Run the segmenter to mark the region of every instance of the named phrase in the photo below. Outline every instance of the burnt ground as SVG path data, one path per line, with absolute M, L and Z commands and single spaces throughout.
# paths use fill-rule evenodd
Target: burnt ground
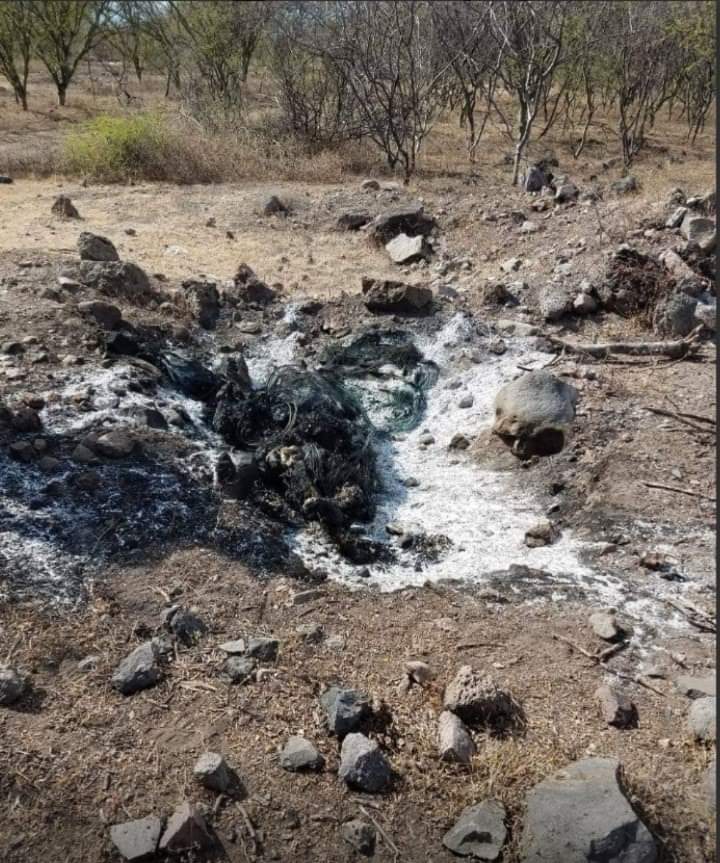
M 681 596 L 714 616 L 714 437 L 710 423 L 687 424 L 649 411 L 652 407 L 709 417 L 715 414 L 715 348 L 708 340 L 693 359 L 597 361 L 563 357 L 550 368 L 580 391 L 580 407 L 570 445 L 560 455 L 523 466 L 481 438 L 469 456 L 506 470 L 511 482 L 552 510 L 559 526 L 593 542 L 595 560 L 626 582 L 637 602 L 622 612 L 641 635 L 608 663 L 614 670 L 634 676 L 659 663 L 663 675 L 646 686 L 626 683 L 640 716 L 638 728 L 620 731 L 604 725 L 592 693 L 608 675 L 554 634 L 593 652 L 602 646 L 586 622 L 597 603 L 572 582 L 562 590 L 531 572 L 487 579 L 478 585 L 443 584 L 386 593 L 325 583 L 316 601 L 296 607 L 291 596 L 309 585 L 250 556 L 242 543 L 231 553 L 214 532 L 221 516 L 251 539 L 268 525 L 219 502 L 206 475 L 193 476 L 204 491 L 161 531 L 161 541 L 146 542 L 142 518 L 125 529 L 137 542 L 112 546 L 116 522 L 100 522 L 93 537 L 76 537 L 98 565 L 78 574 L 80 604 L 59 604 L 18 589 L 23 573 L 4 574 L 0 656 L 31 674 L 32 693 L 0 716 L 0 793 L 6 801 L 0 844 L 6 860 L 112 861 L 108 825 L 154 812 L 168 815 L 185 796 L 205 805 L 228 860 L 348 860 L 339 825 L 366 810 L 390 837 L 379 841 L 376 860 L 450 861 L 440 839 L 464 806 L 493 795 L 508 807 L 510 839 L 502 860 L 517 860 L 525 794 L 534 783 L 570 760 L 588 754 L 614 754 L 622 761 L 629 797 L 657 838 L 662 862 L 713 860 L 715 835 L 699 784 L 714 751 L 691 740 L 684 723 L 688 703 L 671 681 L 678 674 L 714 670 L 714 639 L 653 598 Z M 142 305 L 115 298 L 128 322 L 160 328 L 164 337 L 203 356 L 209 342 L 180 306 L 160 305 L 187 278 L 203 273 L 227 280 L 244 260 L 269 284 L 282 284 L 281 299 L 269 309 L 243 312 L 262 326 L 255 335 L 224 319 L 214 335 L 215 344 L 260 351 L 266 331 L 278 329 L 284 302 L 310 296 L 325 304 L 313 317 L 307 353 L 371 320 L 356 297 L 361 276 L 391 277 L 399 272 L 360 235 L 338 233 L 333 225 L 345 210 L 379 210 L 418 196 L 439 221 L 438 249 L 452 262 L 446 274 L 419 265 L 400 271 L 409 282 L 451 286 L 458 295 L 438 300 L 435 314 L 410 326 L 427 332 L 460 307 L 487 328 L 509 319 L 537 325 L 542 333 L 578 342 L 655 339 L 643 322 L 605 313 L 547 324 L 537 310 L 537 292 L 563 262 L 568 284 L 600 274 L 607 254 L 625 239 L 653 254 L 680 243 L 680 236 L 662 228 L 675 167 L 635 196 L 532 214 L 533 198 L 494 182 L 471 186 L 461 179 L 423 180 L 417 188 L 366 193 L 353 187 L 86 188 L 64 183 L 85 218 L 78 223 L 50 219 L 54 184 L 25 180 L 3 188 L 4 220 L 0 251 L 0 343 L 26 339 L 25 354 L 3 359 L 3 400 L 12 406 L 39 392 L 61 391 L 68 377 L 103 364 L 99 331 L 74 311 L 75 301 L 101 296 L 89 289 L 52 296 L 59 272 L 76 263 L 75 241 L 80 230 L 92 230 L 116 240 L 121 256 L 146 268 L 160 297 Z M 525 731 L 504 740 L 478 735 L 478 753 L 469 770 L 438 761 L 434 734 L 444 683 L 466 661 L 486 669 L 512 690 L 528 717 Z M 372 728 L 398 774 L 391 793 L 374 797 L 347 792 L 336 780 L 338 744 L 321 729 L 317 694 L 333 681 L 360 688 L 386 707 L 391 722 Z M 162 613 L 171 600 L 195 608 L 211 632 L 194 648 L 178 647 L 160 686 L 125 699 L 109 687 L 113 667 L 133 646 L 161 629 Z M 221 678 L 219 642 L 260 632 L 281 640 L 279 659 L 258 682 L 230 687 Z M 195 757 L 207 748 L 224 752 L 243 778 L 249 795 L 240 808 L 198 789 L 191 776 Z M 325 773 L 307 777 L 284 773 L 276 755 L 287 735 L 302 731 L 314 740 L 328 761 Z M 404 659 L 423 658 L 436 673 L 433 685 L 402 695 L 396 690 Z M 482 301 L 486 280 L 524 281 L 520 308 L 499 308 Z M 642 554 L 660 549 L 669 555 L 681 581 L 674 583 L 640 565 Z M 269 190 L 280 194 L 295 210 L 290 219 L 263 219 L 257 209 Z M 146 433 L 142 451 L 160 464 L 176 444 L 161 434 Z M 326 638 L 317 646 L 303 643 L 295 627 L 309 622 L 323 624 Z M 542 226 L 536 234 L 521 235 L 509 212 L 517 208 Z M 51 453 L 66 461 L 77 436 L 50 442 Z M 519 272 L 502 277 L 499 264 L 516 254 L 524 260 Z M 127 464 L 99 468 L 106 482 L 120 482 Z M 77 661 L 96 655 L 95 668 L 81 672 Z M 650 487 L 646 482 L 684 489 L 686 494 Z M 527 562 L 522 547 L 507 566 Z M 82 414 L 82 399 L 67 409 Z

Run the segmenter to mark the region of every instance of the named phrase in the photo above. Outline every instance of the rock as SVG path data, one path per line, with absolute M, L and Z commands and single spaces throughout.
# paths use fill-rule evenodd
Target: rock
M 325 762 L 323 757 L 311 742 L 300 736 L 291 736 L 285 745 L 280 755 L 280 764 L 283 769 L 293 772 L 306 770 L 315 771 L 322 770 Z
M 0 668 L 0 706 L 8 706 L 14 704 L 21 698 L 28 688 L 28 683 L 26 678 L 17 669 L 3 664 Z
M 317 644 L 321 643 L 324 637 L 324 628 L 322 624 L 318 623 L 309 623 L 298 625 L 295 629 L 295 631 L 306 644 Z
M 367 179 L 361 182 L 361 189 L 364 191 L 380 191 L 380 185 L 378 181 L 373 179 Z
M 259 279 L 252 269 L 248 265 L 243 263 L 238 268 L 233 280 L 233 295 L 235 299 L 253 305 L 266 305 L 274 301 L 277 297 L 277 292 Z
M 598 612 L 593 614 L 589 617 L 589 621 L 595 634 L 602 639 L 611 642 L 616 641 L 622 634 L 622 630 L 617 624 L 614 614 L 606 612 Z
M 572 307 L 572 296 L 569 290 L 555 283 L 550 283 L 542 287 L 539 292 L 538 301 L 539 310 L 545 321 L 556 321 L 561 319 Z
M 254 674 L 257 663 L 254 659 L 240 656 L 231 656 L 224 662 L 224 670 L 231 683 L 236 684 L 242 684 L 252 679 Z
M 597 311 L 599 306 L 598 302 L 592 295 L 592 294 L 581 292 L 574 298 L 572 305 L 574 311 L 579 315 L 591 314 Z
M 320 696 L 320 701 L 326 716 L 326 722 L 330 732 L 340 737 L 357 730 L 360 726 L 370 715 L 371 711 L 367 697 L 359 691 L 350 689 L 342 689 L 333 685 Z
M 610 184 L 610 189 L 618 195 L 625 195 L 638 190 L 638 184 L 636 179 L 633 175 L 628 175 L 615 181 Z
M 386 246 L 389 242 L 400 234 L 414 237 L 419 235 L 428 236 L 435 226 L 436 222 L 432 217 L 424 213 L 422 205 L 417 204 L 390 210 L 380 215 L 371 222 L 368 231 L 371 239 L 377 246 Z
M 384 755 L 376 742 L 359 733 L 349 733 L 343 740 L 340 756 L 341 760 L 338 775 L 349 786 L 370 793 L 375 793 L 383 790 L 388 787 L 391 781 L 391 769 Z
M 416 313 L 429 307 L 432 302 L 433 295 L 431 290 L 424 287 L 406 284 L 390 280 L 377 280 L 369 278 L 362 278 L 362 292 L 367 309 L 376 312 L 403 313 Z
M 519 304 L 518 298 L 511 292 L 505 284 L 493 281 L 488 283 L 483 287 L 481 295 L 483 304 L 489 306 L 515 306 Z
M 689 209 L 685 206 L 681 206 L 676 208 L 666 221 L 665 226 L 670 229 L 675 229 L 680 227 Z
M 439 752 L 441 760 L 451 762 L 456 762 L 467 765 L 471 763 L 472 758 L 476 751 L 475 745 L 464 723 L 453 713 L 446 710 L 441 713 L 438 724 L 438 740 Z
M 341 827 L 341 834 L 343 839 L 355 849 L 361 855 L 370 857 L 374 854 L 376 842 L 376 832 L 374 827 L 369 823 L 361 819 L 354 819 L 344 823 Z
M 247 656 L 262 662 L 275 662 L 277 658 L 279 646 L 279 640 L 267 637 L 254 637 L 249 639 L 245 654 Z
M 514 453 L 523 458 L 533 455 L 551 455 L 560 452 L 564 448 L 568 427 L 574 418 L 578 392 L 571 386 L 545 371 L 533 371 L 503 386 L 494 399 L 495 417 L 492 431 L 513 449 Z
M 265 216 L 280 215 L 286 216 L 289 212 L 288 207 L 275 195 L 271 195 L 266 201 L 263 206 L 262 211 Z
M 430 682 L 433 677 L 432 671 L 430 667 L 427 663 L 417 660 L 405 661 L 404 668 L 405 674 L 410 678 L 412 682 L 418 685 L 423 686 Z
M 421 434 L 418 439 L 419 443 L 423 446 L 429 446 L 435 444 L 435 439 L 433 435 L 428 432 L 424 432 L 426 433 Z
M 462 450 L 467 449 L 470 445 L 470 441 L 467 436 L 458 432 L 453 435 L 448 445 L 448 449 L 453 449 Z
M 532 548 L 546 546 L 551 544 L 559 537 L 559 532 L 555 526 L 548 520 L 543 520 L 530 528 L 526 531 L 524 541 L 526 546 Z
M 698 302 L 695 308 L 694 314 L 696 323 L 701 324 L 713 333 L 716 331 L 717 321 L 717 308 L 715 298 L 711 298 L 711 302 Z
M 524 185 L 525 192 L 540 192 L 542 189 L 548 182 L 545 172 L 537 165 L 532 165 L 525 176 Z
M 0 353 L 10 356 L 19 356 L 25 353 L 25 347 L 20 341 L 9 341 L 0 345 Z
M 119 261 L 119 256 L 115 247 L 111 241 L 104 237 L 87 232 L 81 232 L 78 239 L 78 249 L 81 260 L 85 261 L 102 262 L 110 262 Z
M 716 759 L 713 758 L 708 767 L 703 777 L 701 786 L 709 811 L 715 814 L 716 808 L 716 794 L 717 768 Z
M 716 242 L 716 231 L 715 222 L 711 219 L 699 216 L 695 216 L 689 213 L 685 216 L 680 229 L 682 234 L 689 242 L 696 243 L 703 252 L 710 252 L 714 251 Z
M 220 312 L 220 297 L 215 283 L 210 281 L 191 279 L 183 281 L 181 285 L 183 292 L 182 296 L 184 304 L 188 310 L 196 319 L 200 327 L 207 330 L 212 330 L 216 327 Z
M 638 718 L 636 707 L 627 696 L 616 691 L 608 685 L 602 685 L 595 691 L 595 696 L 599 704 L 601 715 L 607 724 L 618 728 L 636 727 Z
M 193 768 L 193 774 L 196 780 L 205 787 L 219 793 L 226 794 L 238 791 L 241 785 L 238 775 L 228 764 L 221 754 L 213 752 L 205 752 L 199 756 Z
M 507 834 L 505 826 L 506 810 L 500 802 L 493 800 L 485 800 L 478 804 L 465 808 L 456 823 L 445 835 L 442 841 L 444 846 L 457 855 L 481 860 L 492 861 L 499 859 Z M 557 863 L 560 863 L 561 858 L 557 858 Z
M 80 278 L 84 284 L 97 289 L 107 296 L 117 297 L 138 304 L 145 304 L 155 296 L 146 273 L 134 263 L 117 261 L 80 261 Z
M 458 409 L 467 409 L 473 406 L 474 402 L 474 397 L 471 395 L 465 395 L 458 403 Z
M 670 273 L 678 280 L 683 280 L 696 281 L 697 277 L 693 270 L 683 260 L 673 249 L 667 249 L 659 257 L 659 259 Z
M 676 337 L 683 337 L 689 334 L 696 326 L 695 315 L 697 304 L 697 300 L 683 292 L 676 292 L 670 294 L 658 303 L 653 314 L 653 328 L 658 334 Z
M 214 844 L 204 819 L 197 809 L 188 801 L 184 801 L 169 819 L 159 844 L 160 851 L 179 852 L 195 849 L 209 848 Z
M 410 237 L 402 233 L 386 244 L 385 248 L 393 262 L 397 264 L 409 264 L 429 257 L 432 250 L 425 239 L 422 235 Z
M 97 461 L 95 455 L 91 449 L 83 444 L 79 444 L 74 449 L 70 456 L 72 460 L 82 464 L 89 464 Z
M 51 456 L 42 456 L 38 462 L 38 467 L 45 473 L 51 473 L 57 470 L 61 465 L 61 461 L 58 459 Z
M 501 689 L 489 675 L 484 675 L 467 665 L 460 668 L 451 683 L 446 687 L 444 695 L 444 707 L 458 716 L 465 722 L 471 725 L 481 725 L 493 728 L 502 726 L 512 722 L 517 714 L 517 707 L 511 695 Z
M 520 225 L 519 230 L 520 233 L 526 235 L 537 233 L 541 230 L 541 226 L 535 222 L 530 220 L 526 220 Z
M 536 785 L 527 796 L 527 807 L 521 845 L 521 862 L 526 863 L 561 863 L 587 863 L 591 861 L 607 861 L 611 863 L 656 863 L 657 851 L 652 835 L 630 806 L 619 783 L 620 764 L 615 758 L 586 758 L 573 763 Z
M 517 271 L 522 265 L 522 258 L 515 257 L 507 260 L 501 263 L 500 267 L 502 271 L 508 273 Z
M 146 407 L 140 407 L 134 411 L 133 416 L 140 424 L 152 429 L 159 430 L 168 430 L 168 423 L 162 412 L 154 408 Z
M 116 306 L 112 304 L 100 301 L 87 301 L 78 304 L 78 310 L 81 314 L 92 318 L 102 329 L 109 330 L 113 330 L 117 328 L 122 320 L 122 315 L 120 309 Z
M 247 645 L 244 639 L 237 639 L 233 640 L 227 641 L 219 645 L 219 649 L 224 652 L 233 655 L 244 655 L 247 647 Z
M 42 431 L 42 421 L 37 411 L 27 406 L 21 405 L 12 414 L 10 424 L 14 430 L 24 433 Z
M 93 446 L 94 451 L 103 456 L 108 458 L 115 459 L 123 458 L 129 456 L 135 448 L 136 442 L 128 432 L 119 429 L 108 432 L 98 437 Z
M 565 203 L 576 200 L 579 193 L 577 188 L 571 181 L 557 186 L 555 190 L 554 200 L 558 203 Z
M 72 202 L 69 196 L 61 194 L 54 201 L 51 208 L 51 213 L 63 219 L 79 219 L 80 215 L 77 209 Z
M 111 841 L 121 856 L 128 861 L 143 861 L 155 854 L 162 829 L 162 821 L 156 816 L 148 816 L 144 818 L 115 825 L 110 828 L 110 837 Z
M 337 224 L 337 228 L 342 231 L 357 231 L 371 221 L 371 215 L 365 212 L 357 212 L 353 213 L 345 213 L 338 218 Z
M 179 608 L 172 613 L 168 621 L 168 627 L 178 641 L 187 646 L 191 645 L 197 641 L 207 633 L 207 628 L 203 621 L 195 614 L 191 611 L 187 609 Z
M 689 731 L 693 734 L 695 738 L 703 741 L 712 742 L 716 740 L 716 697 L 704 697 L 696 699 L 692 704 L 687 716 L 687 724 Z
M 4 185 L 5 184 L 11 184 L 13 183 L 13 179 L 9 176 L 5 175 L 0 175 L 0 184 Z
M 112 686 L 124 695 L 129 695 L 146 688 L 150 688 L 158 683 L 161 677 L 161 671 L 158 660 L 158 651 L 156 645 L 152 642 L 148 641 L 135 648 L 118 666 L 112 676 Z
M 299 606 L 322 598 L 327 594 L 323 590 L 315 588 L 296 592 L 292 597 L 291 604 L 294 606 Z

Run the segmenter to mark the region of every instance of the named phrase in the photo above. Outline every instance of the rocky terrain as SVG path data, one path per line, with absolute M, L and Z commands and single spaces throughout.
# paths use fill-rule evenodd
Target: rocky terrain
M 105 187 L 20 180 L 2 186 L 3 233 L 0 239 L 0 791 L 6 802 L 0 844 L 5 860 L 327 860 L 676 861 L 711 861 L 715 847 L 715 195 L 702 186 L 680 189 L 600 172 L 574 177 L 546 158 L 528 172 L 523 189 L 453 178 L 425 179 L 410 188 L 374 179 L 337 186 Z

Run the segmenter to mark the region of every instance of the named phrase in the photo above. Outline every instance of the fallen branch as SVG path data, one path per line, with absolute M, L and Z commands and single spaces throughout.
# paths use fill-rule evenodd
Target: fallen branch
M 394 861 L 397 861 L 400 851 L 387 833 L 380 824 L 377 819 L 372 816 L 364 806 L 359 807 L 363 813 L 373 824 L 385 842 L 388 847 L 393 853 L 394 857 Z
M 682 614 L 691 625 L 703 632 L 716 633 L 716 623 L 709 615 L 697 607 L 683 604 L 666 597 L 658 597 L 661 601 L 669 605 Z
M 705 434 L 713 434 L 713 428 L 704 427 L 698 423 L 692 420 L 687 418 L 687 415 L 678 412 L 670 411 L 666 409 L 648 406 L 644 409 L 654 414 L 671 418 L 695 430 Z
M 716 502 L 716 498 L 713 496 L 707 495 L 701 492 L 697 492 L 689 489 L 676 487 L 647 481 L 642 481 L 642 484 L 648 487 L 667 491 L 708 500 L 712 502 Z
M 602 359 L 617 354 L 636 356 L 660 355 L 675 359 L 679 359 L 695 353 L 700 348 L 699 337 L 701 328 L 697 328 L 683 339 L 672 341 L 648 342 L 620 342 L 600 344 L 584 344 L 576 345 L 552 336 L 547 337 L 549 342 L 555 346 L 569 353 L 580 355 L 584 354 L 596 358 Z

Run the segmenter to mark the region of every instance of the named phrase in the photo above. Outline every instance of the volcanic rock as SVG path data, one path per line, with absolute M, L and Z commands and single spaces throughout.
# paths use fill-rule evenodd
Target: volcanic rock
M 369 823 L 360 819 L 354 819 L 343 823 L 341 830 L 341 834 L 344 840 L 354 848 L 361 855 L 370 857 L 374 854 L 376 842 L 376 832 L 374 827 Z
M 72 202 L 69 196 L 60 194 L 55 200 L 51 208 L 51 213 L 54 215 L 64 219 L 79 219 L 80 215 L 77 209 Z
M 448 710 L 441 712 L 438 723 L 438 735 L 440 760 L 465 764 L 470 764 L 476 748 L 468 730 L 460 718 Z
M 359 733 L 350 733 L 343 740 L 340 755 L 341 759 L 338 775 L 351 787 L 370 793 L 375 793 L 383 790 L 389 786 L 391 779 L 391 769 L 384 755 L 376 742 Z
M 155 854 L 162 829 L 162 821 L 156 816 L 146 816 L 148 817 L 114 825 L 110 829 L 110 837 L 111 841 L 121 856 L 128 861 L 142 861 L 151 857 Z
M 87 232 L 81 232 L 78 239 L 78 250 L 82 261 L 106 262 L 119 261 L 119 256 L 115 247 L 111 241 L 104 237 Z
M 325 762 L 323 757 L 309 740 L 299 736 L 292 736 L 287 741 L 280 755 L 280 764 L 283 769 L 293 772 L 305 770 L 317 771 L 322 769 Z
M 112 686 L 124 695 L 129 695 L 146 688 L 150 688 L 158 683 L 161 677 L 161 670 L 158 660 L 158 651 L 156 645 L 149 641 L 138 646 L 119 664 L 112 677 Z
M 340 688 L 333 685 L 320 696 L 320 701 L 326 715 L 326 722 L 330 732 L 340 737 L 357 730 L 363 722 L 369 717 L 371 712 L 369 703 L 365 695 L 355 690 Z
M 485 800 L 478 804 L 465 808 L 454 825 L 445 835 L 442 841 L 444 846 L 457 855 L 485 861 L 494 861 L 499 858 L 507 836 L 505 825 L 506 811 L 502 804 L 494 800 Z M 557 863 L 561 863 L 559 857 Z
M 365 277 L 362 281 L 362 293 L 365 299 L 365 305 L 371 311 L 393 313 L 416 313 L 429 307 L 433 299 L 432 291 L 428 288 L 406 284 L 390 280 L 377 280 Z

